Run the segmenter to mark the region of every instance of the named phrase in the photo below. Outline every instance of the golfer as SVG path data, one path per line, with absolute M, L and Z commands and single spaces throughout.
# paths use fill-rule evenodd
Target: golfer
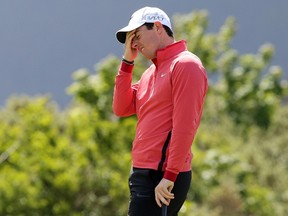
M 116 32 L 116 37 L 120 43 L 124 44 L 123 58 L 115 82 L 113 102 L 113 110 L 116 115 L 121 117 L 137 115 L 138 120 L 132 150 L 132 166 L 129 179 L 130 199 L 128 215 L 133 216 L 160 216 L 162 204 L 168 206 L 167 214 L 171 216 L 177 215 L 186 198 L 191 182 L 191 163 L 193 155 L 191 151 L 191 146 L 201 119 L 204 101 L 208 86 L 206 72 L 199 58 L 187 50 L 186 42 L 182 40 L 178 41 L 174 39 L 172 27 L 169 18 L 165 12 L 158 8 L 152 7 L 145 7 L 134 12 L 127 26 Z M 151 61 L 151 66 L 144 71 L 140 80 L 135 83 L 131 83 L 134 65 L 134 61 L 139 53 Z

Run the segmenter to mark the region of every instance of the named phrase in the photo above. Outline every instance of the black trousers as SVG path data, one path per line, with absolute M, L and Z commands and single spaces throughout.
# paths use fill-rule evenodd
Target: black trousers
M 132 168 L 129 179 L 130 199 L 128 214 L 130 216 L 162 216 L 161 208 L 157 204 L 155 200 L 155 195 L 154 190 L 162 178 L 164 173 L 163 172 L 149 169 Z M 170 201 L 167 212 L 167 216 L 177 216 L 179 211 L 183 204 L 186 198 L 191 183 L 192 175 L 192 171 L 186 172 L 180 172 L 177 178 L 173 188 L 172 192 L 175 198 Z

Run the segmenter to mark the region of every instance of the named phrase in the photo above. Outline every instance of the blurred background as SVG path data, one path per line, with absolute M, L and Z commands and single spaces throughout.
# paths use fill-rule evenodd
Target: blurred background
M 237 32 L 230 45 L 241 53 L 255 53 L 262 43 L 272 43 L 276 51 L 271 63 L 281 66 L 286 72 L 288 68 L 288 32 L 286 7 L 288 7 L 288 2 L 284 0 L 271 1 L 267 0 L 261 0 L 261 2 L 245 0 L 241 1 L 222 0 L 214 1 L 205 0 L 197 1 L 185 1 L 177 2 L 170 0 L 164 2 L 159 0 L 133 1 L 124 0 L 120 1 L 107 0 L 103 1 L 84 0 L 80 2 L 76 0 L 45 1 L 28 0 L 24 1 L 11 0 L 7 1 L 0 1 L 0 72 L 1 76 L 0 83 L 1 88 L 0 95 L 0 106 L 12 95 L 27 94 L 27 95 L 50 94 L 64 108 L 72 98 L 66 94 L 65 88 L 72 82 L 71 73 L 83 67 L 93 69 L 95 64 L 110 54 L 121 56 L 123 48 L 115 39 L 115 32 L 121 27 L 126 25 L 132 13 L 143 6 L 159 6 L 170 15 L 189 13 L 193 10 L 202 9 L 209 11 L 209 22 L 208 31 L 216 32 L 228 16 L 235 16 L 237 24 Z
M 131 150 L 137 118 L 133 116 L 125 118 L 117 118 L 112 111 L 114 81 L 121 61 L 123 45 L 116 41 L 115 32 L 126 24 L 134 11 L 147 5 L 160 7 L 170 15 L 176 39 L 185 39 L 189 50 L 199 56 L 205 66 L 209 79 L 209 90 L 206 98 L 201 124 L 193 142 L 193 180 L 186 200 L 178 216 L 288 216 L 288 132 L 288 81 L 288 51 L 287 0 L 238 1 L 234 0 L 168 1 L 119 1 L 65 0 L 35 1 L 2 0 L 0 4 L 0 108 L 0 216 L 127 216 L 129 194 L 127 182 L 131 165 Z M 139 55 L 135 62 L 133 81 L 138 80 L 145 69 L 151 63 Z

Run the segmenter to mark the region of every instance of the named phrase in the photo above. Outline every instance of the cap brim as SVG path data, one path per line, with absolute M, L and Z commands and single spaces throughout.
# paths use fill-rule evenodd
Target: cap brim
M 129 25 L 121 29 L 116 32 L 116 36 L 117 40 L 121 43 L 125 43 L 126 40 L 126 36 L 127 32 L 134 30 L 139 27 L 143 25 L 145 23 L 138 23 L 130 26 Z
M 124 44 L 126 40 L 126 36 L 127 32 L 119 32 L 119 30 L 116 34 L 116 37 L 119 42 Z

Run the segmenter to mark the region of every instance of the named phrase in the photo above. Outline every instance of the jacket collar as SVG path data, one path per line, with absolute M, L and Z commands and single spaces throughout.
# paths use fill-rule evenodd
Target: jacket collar
M 187 51 L 186 42 L 185 40 L 180 40 L 162 49 L 157 50 L 156 57 L 156 58 L 152 60 L 156 67 L 160 64 L 167 59 L 169 59 L 174 56 L 183 51 Z

